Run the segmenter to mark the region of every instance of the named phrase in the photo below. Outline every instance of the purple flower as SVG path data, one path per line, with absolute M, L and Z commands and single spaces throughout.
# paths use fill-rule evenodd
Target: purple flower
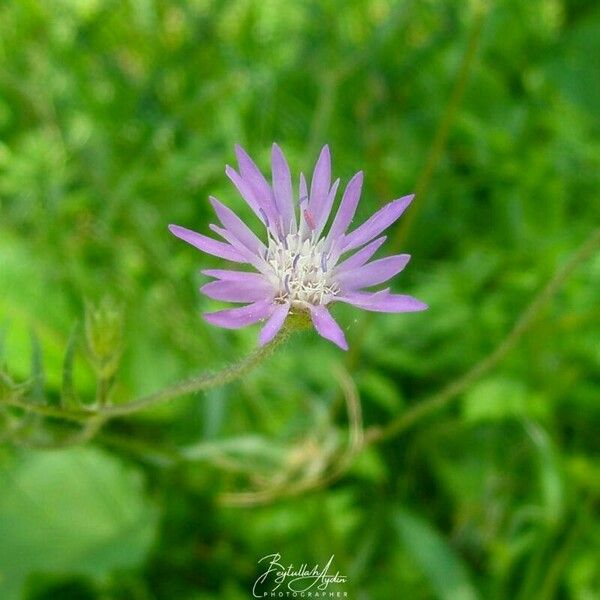
M 290 313 L 305 312 L 309 314 L 318 333 L 346 351 L 348 347 L 343 331 L 327 309 L 332 302 L 344 302 L 369 311 L 394 313 L 425 310 L 428 306 L 411 296 L 392 294 L 388 288 L 374 292 L 365 290 L 386 282 L 404 269 L 410 258 L 406 253 L 369 261 L 386 239 L 381 233 L 398 219 L 413 199 L 411 195 L 392 201 L 351 232 L 347 232 L 356 211 L 361 191 L 363 175 L 360 171 L 349 181 L 331 225 L 326 229 L 340 180 L 331 183 L 331 160 L 328 146 L 324 146 L 316 163 L 309 189 L 304 175 L 300 174 L 298 203 L 294 199 L 290 171 L 281 149 L 274 143 L 272 150 L 272 184 L 268 182 L 244 150 L 236 145 L 239 172 L 227 165 L 226 173 L 249 206 L 267 229 L 266 244 L 230 209 L 214 198 L 210 199 L 221 225 L 209 225 L 223 242 L 176 225 L 168 226 L 174 235 L 207 253 L 240 264 L 252 265 L 257 271 L 210 269 L 202 272 L 215 279 L 201 288 L 201 292 L 213 299 L 246 304 L 241 307 L 203 314 L 208 323 L 234 330 L 264 320 L 259 339 L 261 346 L 273 339 Z

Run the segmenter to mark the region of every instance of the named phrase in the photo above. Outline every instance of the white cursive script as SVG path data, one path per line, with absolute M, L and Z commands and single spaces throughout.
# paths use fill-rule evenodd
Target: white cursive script
M 323 568 L 316 563 L 311 569 L 306 563 L 296 567 L 292 564 L 285 566 L 281 563 L 281 556 L 278 552 L 261 558 L 258 563 L 268 561 L 268 567 L 256 580 L 253 587 L 253 595 L 257 598 L 266 597 L 285 585 L 288 591 L 298 595 L 312 590 L 316 592 L 310 595 L 317 598 L 321 595 L 317 591 L 322 592 L 327 589 L 330 584 L 346 583 L 347 577 L 336 571 L 334 575 L 329 573 L 332 567 L 334 556 L 333 554 Z M 265 591 L 268 580 L 272 582 L 269 592 Z M 343 595 L 337 597 L 347 597 L 344 591 Z

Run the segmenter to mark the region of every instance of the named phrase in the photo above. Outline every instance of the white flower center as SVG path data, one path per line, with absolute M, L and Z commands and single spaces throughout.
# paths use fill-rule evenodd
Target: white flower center
M 326 303 L 339 292 L 339 286 L 330 276 L 329 256 L 324 250 L 325 239 L 313 240 L 312 236 L 303 240 L 300 233 L 287 235 L 284 241 L 277 239 L 270 238 L 265 260 L 272 269 L 273 282 L 277 290 L 275 301 L 281 303 L 289 303 L 298 308 L 306 309 L 311 305 L 321 305 Z

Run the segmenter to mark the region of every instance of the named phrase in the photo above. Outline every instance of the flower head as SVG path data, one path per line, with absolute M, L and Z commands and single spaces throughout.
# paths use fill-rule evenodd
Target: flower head
M 227 165 L 226 173 L 249 206 L 266 229 L 266 244 L 232 211 L 215 198 L 209 198 L 221 225 L 209 225 L 223 242 L 176 225 L 168 226 L 174 235 L 207 253 L 237 263 L 253 266 L 255 271 L 211 269 L 202 272 L 215 279 L 201 287 L 201 292 L 213 299 L 246 304 L 241 307 L 203 314 L 208 323 L 227 328 L 239 328 L 265 320 L 259 336 L 260 345 L 266 344 L 275 336 L 290 313 L 304 312 L 309 314 L 318 333 L 346 351 L 348 346 L 343 332 L 326 307 L 333 302 L 344 302 L 369 311 L 384 312 L 407 312 L 424 310 L 428 306 L 411 296 L 392 294 L 388 288 L 374 292 L 365 290 L 384 283 L 402 271 L 411 256 L 404 254 L 369 261 L 387 238 L 379 235 L 398 219 L 413 199 L 412 194 L 388 203 L 355 230 L 347 232 L 355 213 L 361 193 L 363 174 L 359 171 L 347 184 L 332 222 L 327 228 L 340 179 L 331 183 L 331 160 L 328 146 L 323 148 L 315 166 L 309 189 L 304 175 L 300 173 L 298 202 L 294 197 L 289 167 L 280 148 L 274 143 L 272 151 L 272 180 L 271 185 L 243 149 L 236 145 L 238 171 Z

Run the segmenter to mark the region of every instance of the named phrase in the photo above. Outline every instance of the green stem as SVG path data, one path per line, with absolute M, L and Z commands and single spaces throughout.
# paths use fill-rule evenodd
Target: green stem
M 286 340 L 295 327 L 285 327 L 269 344 L 259 348 L 243 359 L 216 372 L 198 375 L 126 404 L 107 406 L 98 406 L 93 409 L 70 409 L 30 403 L 17 397 L 4 399 L 2 405 L 21 409 L 25 411 L 43 416 L 79 422 L 83 422 L 96 418 L 100 418 L 102 423 L 112 418 L 132 414 L 164 402 L 189 394 L 224 385 L 245 375 L 270 356 L 277 346 Z
M 257 349 L 244 359 L 217 372 L 199 375 L 183 381 L 130 403 L 105 407 L 99 412 L 108 418 L 126 415 L 134 413 L 181 396 L 221 386 L 238 379 L 252 370 L 264 360 L 270 356 L 275 348 L 289 336 L 289 330 L 285 329 L 270 343 Z
M 3 406 L 6 406 L 21 409 L 27 412 L 47 417 L 56 418 L 72 421 L 85 421 L 94 416 L 97 412 L 89 410 L 80 409 L 80 410 L 33 404 L 19 398 L 8 398 L 2 401 Z

